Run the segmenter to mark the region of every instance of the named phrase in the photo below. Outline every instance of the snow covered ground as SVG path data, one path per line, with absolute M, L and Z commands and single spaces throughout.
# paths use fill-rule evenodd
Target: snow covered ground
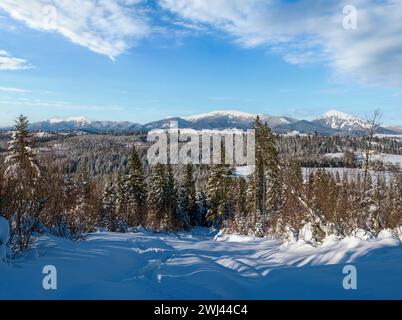
M 328 239 L 319 247 L 314 247 L 304 242 L 285 244 L 281 241 L 238 236 L 218 236 L 206 229 L 197 229 L 190 233 L 182 233 L 177 235 L 157 234 L 145 231 L 123 234 L 102 232 L 90 234 L 85 241 L 75 242 L 51 236 L 41 236 L 37 238 L 35 248 L 14 261 L 10 267 L 0 263 L 0 299 L 168 299 L 362 299 L 402 299 L 402 246 L 400 240 L 386 232 L 376 239 L 364 240 L 354 237 L 341 240 Z M 54 265 L 57 269 L 57 290 L 45 291 L 42 286 L 42 268 L 47 265 Z M 342 285 L 344 277 L 343 266 L 353 264 L 357 269 L 357 290 L 345 290 Z

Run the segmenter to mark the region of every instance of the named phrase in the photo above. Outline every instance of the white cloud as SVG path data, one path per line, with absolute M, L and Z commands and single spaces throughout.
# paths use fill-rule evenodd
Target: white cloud
M 13 93 L 29 93 L 30 91 L 31 90 L 21 89 L 23 88 L 7 87 L 0 87 L 0 92 Z
M 60 33 L 74 43 L 86 47 L 95 52 L 113 58 L 121 54 L 131 47 L 136 40 L 141 38 L 149 33 L 149 28 L 145 17 L 140 7 L 142 0 L 31 0 L 27 1 L 13 0 L 1 0 L 0 4 L 0 8 L 7 12 L 12 18 L 23 22 L 31 28 L 43 31 L 54 31 Z
M 356 80 L 365 83 L 398 86 L 402 86 L 402 25 L 400 21 L 402 14 L 402 0 L 328 0 L 324 1 L 308 0 L 289 1 L 273 0 L 155 0 L 161 7 L 156 9 L 151 1 L 141 0 L 0 0 L 0 7 L 14 19 L 23 22 L 29 27 L 37 30 L 58 32 L 72 41 L 93 51 L 114 58 L 128 50 L 136 41 L 153 33 L 159 33 L 166 36 L 172 35 L 180 37 L 180 31 L 191 33 L 209 33 L 219 30 L 230 36 L 235 42 L 244 47 L 265 46 L 270 51 L 280 55 L 290 64 L 320 63 L 329 66 L 337 77 Z M 353 3 L 358 11 L 358 21 L 357 30 L 344 30 L 343 25 L 343 6 Z M 0 66 L 17 69 L 25 66 L 27 61 L 0 55 Z
M 318 2 L 313 0 L 309 0 L 286 2 L 275 0 L 159 0 L 160 5 L 165 9 L 175 13 L 178 19 L 184 19 L 193 23 L 201 23 L 215 29 L 222 30 L 233 37 L 237 43 L 245 47 L 266 46 L 271 50 L 282 55 L 287 62 L 294 64 L 302 64 L 314 62 L 324 63 L 330 66 L 337 76 L 352 78 L 362 82 L 398 86 L 402 85 L 402 24 L 400 23 L 402 15 L 402 1 L 396 0 L 356 0 L 352 1 L 358 11 L 358 30 L 344 30 L 343 25 L 343 6 L 352 3 L 348 0 L 331 0 Z
M 9 52 L 2 50 L 0 50 L 0 70 L 23 70 L 32 68 L 32 66 L 24 59 L 13 57 Z

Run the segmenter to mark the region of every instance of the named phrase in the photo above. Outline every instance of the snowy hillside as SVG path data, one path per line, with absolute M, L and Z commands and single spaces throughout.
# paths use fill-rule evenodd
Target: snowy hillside
M 325 125 L 333 129 L 342 130 L 354 131 L 358 131 L 362 130 L 363 131 L 369 128 L 371 124 L 367 121 L 352 115 L 334 110 L 325 113 L 318 119 L 314 121 L 316 122 Z
M 17 258 L 10 267 L 0 263 L 0 299 L 30 298 L 41 299 L 91 299 L 100 298 L 123 299 L 292 299 L 296 298 L 307 299 L 314 298 L 319 299 L 402 298 L 402 247 L 399 239 L 388 232 L 382 232 L 378 239 L 364 240 L 354 237 L 337 240 L 329 237 L 321 247 L 314 247 L 304 242 L 285 244 L 281 241 L 239 236 L 216 236 L 207 229 L 195 229 L 193 233 L 183 233 L 178 235 L 156 234 L 144 231 L 124 234 L 110 233 L 91 233 L 86 241 L 76 242 L 50 236 L 39 236 L 34 249 Z M 47 265 L 53 265 L 57 268 L 58 290 L 48 292 L 42 288 L 42 268 Z M 347 264 L 353 264 L 357 269 L 357 290 L 344 290 L 342 284 L 344 278 L 343 267 Z
M 77 126 L 82 126 L 90 124 L 91 122 L 88 118 L 81 116 L 77 116 L 79 117 L 58 118 L 53 118 L 48 121 L 52 124 L 64 122 L 69 122 L 73 123 Z
M 215 111 L 207 113 L 200 114 L 187 117 L 183 118 L 188 121 L 193 122 L 201 120 L 206 119 L 221 117 L 228 117 L 233 119 L 237 119 L 247 121 L 254 121 L 257 114 L 253 114 L 239 111 L 235 110 L 226 110 L 222 111 Z
M 233 110 L 225 110 L 223 111 L 216 111 L 185 117 L 184 120 L 189 122 L 191 127 L 197 129 L 224 129 L 233 128 L 244 129 L 248 129 L 252 128 L 256 118 L 258 114 L 247 113 L 239 111 Z M 260 114 L 260 118 L 262 122 L 267 122 L 271 128 L 275 128 L 281 125 L 291 124 L 297 120 L 291 118 L 285 117 L 278 117 Z
M 134 123 L 126 121 L 92 121 L 82 116 L 77 117 L 59 118 L 54 118 L 46 121 L 38 122 L 31 124 L 30 127 L 31 130 L 37 130 L 55 132 L 68 132 L 76 130 L 83 130 L 91 132 L 127 132 L 138 131 L 143 129 L 141 125 Z

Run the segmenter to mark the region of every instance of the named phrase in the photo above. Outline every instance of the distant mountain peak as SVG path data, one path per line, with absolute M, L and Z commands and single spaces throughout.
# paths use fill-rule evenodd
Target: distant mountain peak
M 77 124 L 78 125 L 87 125 L 91 123 L 91 121 L 87 118 L 83 116 L 74 116 L 76 117 L 58 118 L 53 118 L 48 121 L 52 124 L 55 124 L 65 122 L 73 122 Z
M 320 119 L 325 118 L 337 118 L 346 120 L 350 120 L 352 119 L 354 120 L 356 119 L 363 120 L 353 115 L 343 112 L 335 110 L 331 110 L 326 112 L 320 117 Z
M 336 130 L 360 131 L 367 129 L 370 125 L 368 121 L 347 113 L 335 110 L 330 110 L 314 121 Z
M 199 114 L 186 117 L 183 117 L 184 120 L 189 121 L 191 122 L 209 118 L 220 117 L 238 118 L 250 120 L 248 119 L 255 119 L 257 115 L 255 114 L 243 112 L 235 110 L 217 110 L 219 111 L 214 111 L 206 113 Z

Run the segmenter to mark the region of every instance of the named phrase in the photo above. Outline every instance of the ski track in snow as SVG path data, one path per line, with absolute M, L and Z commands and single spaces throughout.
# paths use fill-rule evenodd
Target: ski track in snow
M 191 233 L 182 233 L 177 235 L 157 234 L 145 231 L 123 234 L 102 232 L 89 234 L 87 240 L 76 242 L 51 236 L 39 236 L 33 249 L 14 260 L 12 266 L 0 265 L 0 299 L 363 299 L 402 299 L 402 247 L 399 239 L 393 238 L 362 240 L 352 237 L 341 240 L 328 239 L 321 247 L 314 247 L 304 242 L 283 245 L 281 241 L 238 236 L 216 236 L 207 229 L 198 229 Z M 42 288 L 42 268 L 46 265 L 55 265 L 58 273 L 58 290 L 48 292 Z M 358 290 L 344 290 L 342 286 L 344 275 L 341 270 L 347 264 L 356 265 L 358 273 Z

